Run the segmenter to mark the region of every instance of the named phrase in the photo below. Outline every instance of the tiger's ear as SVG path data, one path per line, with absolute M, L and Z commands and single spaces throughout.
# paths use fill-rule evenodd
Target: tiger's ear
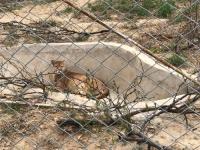
M 55 60 L 51 60 L 51 64 L 54 65 L 55 64 Z

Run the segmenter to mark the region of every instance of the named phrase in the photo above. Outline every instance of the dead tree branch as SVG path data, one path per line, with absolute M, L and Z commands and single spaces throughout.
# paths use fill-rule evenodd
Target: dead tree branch
M 49 28 L 43 27 L 38 23 L 32 24 L 25 24 L 21 22 L 13 21 L 12 22 L 4 23 L 1 22 L 0 25 L 4 27 L 12 27 L 13 29 L 21 31 L 21 34 L 19 33 L 16 34 L 19 35 L 23 35 L 29 33 L 35 34 L 39 36 L 42 34 L 47 35 L 70 35 L 75 34 L 88 36 L 96 34 L 100 34 L 105 33 L 110 31 L 108 30 L 104 30 L 92 32 L 80 32 L 73 30 L 72 30 L 62 27 L 58 26 L 59 30 L 53 31 L 51 31 L 51 27 L 49 24 Z M 47 24 L 48 26 L 48 23 Z

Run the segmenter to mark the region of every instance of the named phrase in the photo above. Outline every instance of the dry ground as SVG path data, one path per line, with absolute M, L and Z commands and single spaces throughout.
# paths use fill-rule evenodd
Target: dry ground
M 69 134 L 64 132 L 59 128 L 55 122 L 59 118 L 67 117 L 69 112 L 58 109 L 40 109 L 30 108 L 19 110 L 17 110 L 19 114 L 12 113 L 8 113 L 8 109 L 4 107 L 1 111 L 1 121 L 0 125 L 2 134 L 0 142 L 1 149 L 8 149 L 12 148 L 17 150 L 20 149 L 62 149 L 66 150 L 73 149 L 81 149 L 85 148 L 90 150 L 95 149 L 113 149 L 118 150 L 123 149 L 127 150 L 136 149 L 146 149 L 146 145 L 138 145 L 134 142 L 127 142 L 119 140 L 117 132 L 119 131 L 119 126 L 114 126 L 104 127 L 87 125 L 83 128 L 75 133 L 71 133 Z M 185 121 L 183 117 L 178 115 L 171 114 L 167 115 L 164 115 L 153 120 L 149 128 L 149 132 L 148 136 L 155 141 L 159 142 L 160 144 L 173 146 L 173 148 L 177 150 L 181 150 L 185 149 L 187 150 L 194 149 L 199 150 L 199 144 L 200 128 L 199 121 L 200 117 L 197 115 L 192 115 L 188 117 L 189 125 L 187 128 L 185 125 Z
M 116 132 L 118 130 L 116 126 L 106 128 L 94 127 L 85 127 L 85 129 L 73 135 L 69 135 L 59 130 L 55 122 L 56 118 L 67 116 L 68 112 L 64 112 L 58 109 L 49 109 L 23 108 L 19 109 L 14 113 L 9 111 L 7 107 L 3 107 L 0 111 L 0 128 L 2 136 L 0 138 L 0 146 L 2 150 L 11 149 L 64 149 L 68 150 L 73 149 L 79 149 L 86 148 L 91 150 L 94 149 L 113 149 L 117 150 L 146 149 L 144 145 L 140 146 L 133 142 L 126 143 L 126 142 L 119 141 Z M 0 13 L 0 22 L 5 22 L 18 21 L 25 24 L 35 23 L 42 20 L 53 20 L 60 23 L 62 26 L 65 25 L 69 28 L 80 32 L 84 31 L 93 32 L 104 29 L 101 26 L 82 15 L 75 16 L 71 13 L 59 13 L 65 9 L 66 5 L 60 2 L 53 2 L 53 3 L 42 5 L 37 5 L 37 6 L 30 4 L 18 10 L 12 12 Z M 188 119 L 190 126 L 186 128 L 184 118 L 175 114 L 168 114 L 157 118 L 152 121 L 152 133 L 148 136 L 161 144 L 166 145 L 172 145 L 176 150 L 191 149 L 200 150 L 199 144 L 200 142 L 200 119 L 199 115 L 191 115 Z M 150 42 L 146 33 L 151 33 L 161 40 L 162 42 L 167 44 L 172 39 L 169 35 L 174 36 L 180 27 L 180 24 L 173 25 L 166 19 L 157 19 L 153 18 L 136 20 L 135 22 L 121 21 L 118 20 L 116 15 L 111 16 L 112 21 L 106 19 L 105 23 L 111 26 L 116 25 L 112 28 L 131 36 L 131 38 L 139 42 L 148 41 L 145 44 L 153 45 L 159 47 L 159 44 L 154 41 Z M 111 33 L 105 33 L 101 35 L 97 34 L 89 37 L 84 41 L 100 41 L 98 40 L 119 42 L 127 44 L 124 40 Z M 198 51 L 193 51 L 193 53 L 186 52 L 190 61 L 196 64 L 196 59 L 200 55 Z M 78 0 L 77 3 L 79 6 L 83 6 L 87 0 Z M 19 37 L 18 45 L 22 43 L 27 40 Z M 170 54 L 170 51 L 157 55 L 161 56 Z M 1 42 L 5 39 L 5 34 L 0 37 Z M 2 34 L 6 32 L 2 27 L 1 30 Z M 67 42 L 66 38 L 64 38 L 62 42 Z M 159 37 L 158 32 L 163 36 Z M 167 40 L 162 38 L 167 36 Z M 33 43 L 34 41 L 28 41 Z

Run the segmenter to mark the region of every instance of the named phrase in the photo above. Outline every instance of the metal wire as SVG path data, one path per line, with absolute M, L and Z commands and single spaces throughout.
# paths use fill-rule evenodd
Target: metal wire
M 145 149 L 172 150 L 187 149 L 198 150 L 200 137 L 199 86 L 199 63 L 200 31 L 199 0 L 184 0 L 180 1 L 168 0 L 91 0 L 79 0 L 75 1 L 61 0 L 2 0 L 0 4 L 0 67 L 0 148 L 5 149 L 127 149 Z M 60 71 L 53 64 L 51 59 L 61 63 L 64 59 L 64 69 Z M 102 88 L 108 91 L 105 95 L 101 93 Z M 104 96 L 98 100 L 97 95 Z

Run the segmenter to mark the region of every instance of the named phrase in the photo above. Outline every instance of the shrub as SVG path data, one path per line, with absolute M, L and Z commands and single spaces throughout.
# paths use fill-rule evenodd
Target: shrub
M 181 66 L 182 65 L 185 63 L 185 58 L 184 58 L 177 54 L 173 54 L 172 56 L 167 59 L 168 62 L 173 65 L 177 67 Z
M 62 13 L 72 13 L 73 11 L 72 7 L 66 7 L 63 11 L 62 9 Z
M 155 15 L 158 15 L 160 17 L 167 17 L 172 14 L 173 10 L 174 10 L 173 7 L 175 4 L 176 3 L 172 0 L 163 1 L 159 0 L 143 0 L 139 5 L 138 1 L 137 3 L 131 0 L 99 0 L 91 4 L 90 2 L 88 5 L 89 9 L 94 12 L 99 12 L 103 15 L 107 14 L 112 11 L 117 10 L 122 13 L 127 13 L 129 18 L 130 17 L 134 16 L 134 14 L 140 16 L 147 16 L 150 14 L 148 13 L 158 9 L 158 13 Z
M 149 49 L 151 52 L 155 53 L 159 53 L 164 52 L 164 49 L 155 47 L 153 47 Z
M 162 4 L 161 2 L 160 7 L 157 14 L 159 17 L 167 18 L 168 17 L 172 14 L 174 10 L 175 2 L 171 0 L 166 0 L 168 1 L 162 1 Z

